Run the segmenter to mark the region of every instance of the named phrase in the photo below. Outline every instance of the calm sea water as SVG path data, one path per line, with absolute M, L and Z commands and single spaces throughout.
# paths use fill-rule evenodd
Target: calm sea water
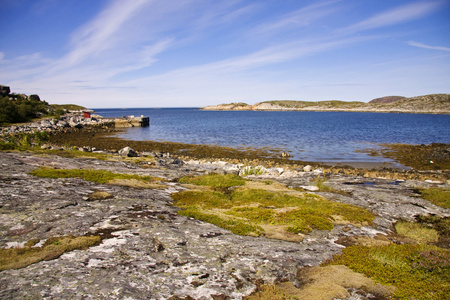
M 144 140 L 167 141 L 198 144 L 211 144 L 236 147 L 270 147 L 289 152 L 294 159 L 321 162 L 384 162 L 389 160 L 358 152 L 360 150 L 377 147 L 379 143 L 402 143 L 413 144 L 450 143 L 450 115 L 407 114 L 383 113 L 327 112 L 262 111 L 203 111 L 196 108 L 164 108 L 160 109 L 142 108 L 132 109 L 95 109 L 96 113 L 105 117 L 119 117 L 133 115 L 137 116 L 144 115 L 150 117 L 150 128 L 130 128 L 118 136 L 132 140 Z

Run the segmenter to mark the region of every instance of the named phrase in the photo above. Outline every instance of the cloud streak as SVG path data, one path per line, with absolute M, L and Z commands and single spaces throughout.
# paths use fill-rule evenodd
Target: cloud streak
M 443 51 L 450 52 L 450 48 L 448 47 L 435 46 L 431 46 L 418 42 L 413 41 L 409 41 L 407 44 L 411 46 L 427 49 L 438 50 Z
M 401 6 L 376 15 L 369 18 L 360 22 L 347 27 L 341 30 L 346 33 L 375 29 L 401 23 L 410 21 L 424 16 L 438 9 L 444 3 L 441 1 L 427 1 L 425 2 L 417 2 L 406 5 Z
M 146 0 L 141 0 L 125 1 L 116 0 L 113 4 L 100 13 L 98 17 L 84 26 L 73 34 L 71 44 L 74 48 L 60 63 L 61 67 L 69 67 L 79 63 L 91 56 L 96 55 L 109 48 L 117 41 L 116 34 L 126 22 L 139 12 L 140 9 L 150 1 Z

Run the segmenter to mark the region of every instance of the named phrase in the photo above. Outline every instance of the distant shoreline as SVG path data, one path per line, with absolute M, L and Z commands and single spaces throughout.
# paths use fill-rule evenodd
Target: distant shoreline
M 401 113 L 424 114 L 450 114 L 450 94 L 433 94 L 408 98 L 400 97 L 386 97 L 373 100 L 367 103 L 363 102 L 351 102 L 334 100 L 326 101 L 306 101 L 280 100 L 260 102 L 253 105 L 241 102 L 237 103 L 222 104 L 203 107 L 202 110 L 232 111 L 306 111 L 329 112 L 362 112 L 385 113 Z

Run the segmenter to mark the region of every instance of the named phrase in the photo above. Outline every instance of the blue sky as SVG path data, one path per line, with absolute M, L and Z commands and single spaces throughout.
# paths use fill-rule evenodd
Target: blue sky
M 73 103 L 93 108 L 108 107 L 196 107 L 222 103 L 239 102 L 253 103 L 270 100 L 297 100 L 314 101 L 325 100 L 368 101 L 374 98 L 391 95 L 414 96 L 435 93 L 450 93 L 450 0 L 401 1 L 397 0 L 184 0 L 0 0 L 0 84 L 10 85 L 14 93 L 38 94 L 48 102 L 58 104 Z

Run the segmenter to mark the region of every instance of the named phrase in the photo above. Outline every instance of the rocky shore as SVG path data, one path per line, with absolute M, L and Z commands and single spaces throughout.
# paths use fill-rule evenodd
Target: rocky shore
M 300 289 L 303 283 L 297 275 L 298 269 L 319 265 L 342 251 L 352 239 L 372 239 L 399 243 L 403 242 L 392 227 L 397 220 L 413 221 L 416 215 L 450 217 L 450 210 L 435 205 L 417 196 L 415 189 L 435 187 L 449 189 L 450 185 L 444 180 L 400 180 L 341 173 L 331 173 L 319 167 L 305 166 L 300 169 L 269 167 L 259 174 L 250 175 L 244 164 L 215 160 L 178 159 L 162 152 L 136 151 L 130 148 L 119 151 L 96 151 L 111 155 L 107 160 L 90 157 L 65 157 L 48 153 L 5 151 L 0 152 L 2 171 L 0 175 L 0 248 L 22 247 L 31 240 L 35 240 L 38 245 L 55 236 L 101 236 L 101 244 L 86 249 L 70 251 L 56 259 L 40 261 L 23 268 L 0 271 L 0 298 L 5 299 L 240 299 L 253 293 L 263 284 L 287 281 Z M 213 225 L 176 214 L 180 210 L 173 205 L 172 194 L 184 191 L 188 188 L 176 181 L 183 176 L 213 173 L 240 174 L 253 181 L 274 181 L 293 188 L 322 196 L 332 201 L 350 204 L 365 208 L 377 216 L 372 224 L 360 227 L 343 223 L 330 230 L 315 230 L 301 237 L 301 241 L 292 242 L 264 237 L 239 236 Z M 150 185 L 138 185 L 129 181 L 101 184 L 77 178 L 44 178 L 30 175 L 31 171 L 40 167 L 48 167 L 54 169 L 77 169 L 102 170 L 119 173 L 151 176 L 160 179 Z M 374 296 L 361 289 L 349 287 L 346 299 L 367 299 Z M 321 191 L 314 183 L 319 178 L 327 178 L 326 184 L 331 190 Z M 72 127 L 83 126 L 82 120 L 65 120 Z M 449 240 L 440 240 L 441 246 L 449 248 Z M 105 193 L 108 197 L 92 197 L 97 193 Z M 47 123 L 40 121 L 41 129 L 46 129 Z
M 93 117 L 91 118 L 84 118 L 81 113 L 69 113 L 64 115 L 59 118 L 49 118 L 34 122 L 26 123 L 17 125 L 1 127 L 0 135 L 12 135 L 20 133 L 46 132 L 64 132 L 68 128 L 81 128 L 84 126 L 114 127 L 114 119 L 100 118 Z

